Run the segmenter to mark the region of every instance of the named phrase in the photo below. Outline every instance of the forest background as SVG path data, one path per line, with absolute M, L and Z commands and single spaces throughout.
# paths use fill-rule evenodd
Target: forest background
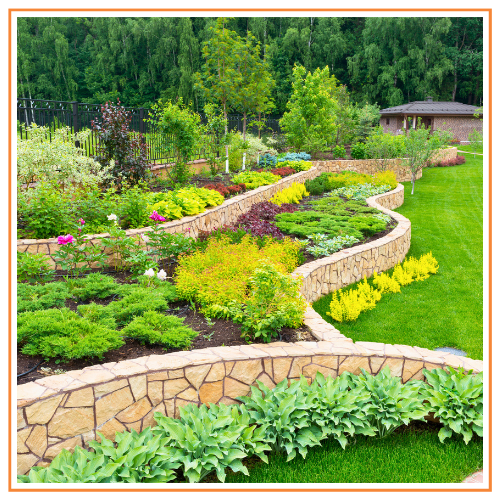
M 251 32 L 260 43 L 261 57 L 267 61 L 275 84 L 270 95 L 275 104 L 271 114 L 281 115 L 292 93 L 292 71 L 295 63 L 303 65 L 309 72 L 327 66 L 342 85 L 346 85 L 353 102 L 376 105 L 383 108 L 432 96 L 434 100 L 455 101 L 482 106 L 483 19 L 478 17 L 407 17 L 403 18 L 323 17 L 242 17 L 228 20 L 228 28 L 244 38 Z M 210 38 L 210 27 L 216 24 L 216 17 L 67 17 L 39 17 L 17 19 L 18 97 L 100 103 L 118 99 L 127 106 L 149 107 L 160 98 L 174 100 L 181 96 L 185 102 L 192 102 L 195 111 L 201 112 L 204 104 L 203 97 L 193 86 L 194 74 L 200 71 L 204 62 L 202 54 L 203 43 Z

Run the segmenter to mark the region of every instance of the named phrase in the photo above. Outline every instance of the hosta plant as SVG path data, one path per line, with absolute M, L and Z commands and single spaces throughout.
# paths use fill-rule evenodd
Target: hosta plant
M 215 472 L 219 480 L 224 482 L 227 468 L 248 475 L 248 470 L 240 460 L 255 454 L 267 462 L 264 452 L 270 448 L 266 443 L 264 427 L 258 428 L 254 425 L 249 425 L 251 419 L 235 405 L 227 406 L 221 404 L 208 407 L 203 405 L 199 408 L 190 404 L 180 408 L 180 419 L 175 419 L 167 417 L 160 413 L 154 413 L 159 426 L 154 429 L 175 452 L 172 459 L 180 462 L 182 471 L 189 482 L 199 482 L 210 473 Z
M 321 427 L 315 424 L 311 417 L 311 409 L 314 405 L 315 394 L 309 390 L 305 389 L 303 384 L 300 380 L 292 382 L 288 388 L 288 380 L 284 379 L 273 389 L 269 389 L 261 382 L 257 380 L 258 388 L 251 385 L 251 396 L 236 398 L 243 402 L 250 415 L 250 422 L 266 429 L 266 438 L 274 451 L 288 454 L 287 461 L 291 460 L 299 453 L 302 457 L 306 456 L 309 447 L 320 445 L 320 440 L 323 435 Z
M 350 375 L 347 371 L 335 379 L 330 376 L 325 378 L 319 371 L 309 387 L 303 378 L 302 385 L 306 392 L 309 391 L 315 395 L 314 404 L 310 410 L 312 421 L 322 429 L 322 438 L 333 437 L 344 449 L 348 441 L 348 436 L 360 434 L 372 436 L 376 435 L 376 430 L 371 421 L 370 413 L 372 406 L 370 395 L 367 390 L 360 385 L 350 388 Z
M 441 442 L 455 433 L 462 435 L 465 443 L 469 442 L 475 432 L 479 436 L 483 436 L 483 372 L 473 375 L 471 370 L 466 373 L 462 367 L 455 371 L 452 367 L 448 367 L 448 371 L 442 369 L 422 370 L 428 384 L 422 387 L 421 393 L 425 400 L 424 405 L 425 409 L 430 412 L 443 424 L 438 435 Z
M 17 479 L 19 483 L 99 483 L 106 482 L 113 475 L 114 471 L 120 467 L 120 463 L 109 463 L 104 455 L 97 456 L 96 454 L 77 446 L 73 452 L 63 449 L 47 467 L 36 466 L 31 469 L 28 475 L 18 475 Z
M 175 478 L 174 470 L 180 466 L 179 462 L 173 458 L 176 451 L 167 445 L 167 439 L 153 433 L 152 428 L 148 427 L 139 434 L 134 429 L 130 432 L 117 432 L 114 442 L 106 438 L 98 432 L 102 442 L 91 441 L 87 444 L 94 449 L 96 458 L 103 457 L 108 464 L 113 466 L 113 472 L 102 482 L 147 483 L 166 483 Z
M 38 283 L 42 284 L 53 279 L 55 272 L 49 265 L 48 256 L 44 254 L 34 254 L 27 252 L 21 252 L 17 251 L 17 281 L 20 282 L 27 281 L 30 283 Z
M 362 369 L 362 375 L 352 377 L 352 386 L 363 388 L 369 392 L 371 408 L 365 413 L 371 416 L 371 423 L 377 430 L 379 437 L 385 437 L 402 425 L 407 425 L 414 420 L 424 420 L 429 411 L 422 406 L 422 398 L 419 393 L 420 383 L 410 383 L 402 384 L 400 378 L 391 376 L 389 367 L 385 367 L 375 377 Z

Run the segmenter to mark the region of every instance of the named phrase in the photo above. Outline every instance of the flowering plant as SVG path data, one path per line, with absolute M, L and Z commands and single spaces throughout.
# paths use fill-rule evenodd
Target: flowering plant
M 111 250 L 115 271 L 124 267 L 124 260 L 130 255 L 131 249 L 135 246 L 133 238 L 127 236 L 126 231 L 121 228 L 118 223 L 118 218 L 114 213 L 107 216 L 109 223 L 108 229 L 109 237 L 105 237 L 100 240 L 102 245 Z
M 82 234 L 82 229 L 85 224 L 85 220 L 79 219 L 77 228 L 76 237 L 70 234 L 58 236 L 58 242 L 60 248 L 54 255 L 57 264 L 60 265 L 62 270 L 67 271 L 71 277 L 77 277 L 83 273 L 91 270 L 93 263 L 103 267 L 106 256 L 99 247 L 94 246 L 88 242 L 88 238 Z

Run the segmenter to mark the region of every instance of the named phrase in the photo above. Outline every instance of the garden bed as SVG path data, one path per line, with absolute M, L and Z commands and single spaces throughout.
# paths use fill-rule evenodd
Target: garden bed
M 193 350 L 219 346 L 236 346 L 244 342 L 241 337 L 241 329 L 239 325 L 229 320 L 207 318 L 194 310 L 185 302 L 169 303 L 169 308 L 165 312 L 185 319 L 184 324 L 196 331 L 198 335 L 192 340 L 189 350 Z M 90 359 L 86 358 L 74 360 L 67 362 L 58 362 L 54 359 L 42 363 L 42 356 L 29 356 L 19 353 L 18 362 L 18 375 L 23 374 L 36 366 L 36 369 L 18 378 L 18 383 L 22 384 L 36 380 L 46 376 L 73 370 L 77 370 L 96 364 L 97 358 Z M 165 348 L 161 346 L 143 345 L 136 340 L 125 338 L 126 342 L 123 346 L 107 351 L 99 362 L 106 363 L 138 358 L 155 354 L 164 354 L 179 351 L 179 348 Z M 297 328 L 283 328 L 277 340 L 289 342 L 316 340 L 306 326 Z M 391 232 L 397 221 L 391 220 L 384 231 L 364 239 L 352 246 L 365 244 L 383 237 Z M 311 202 L 321 200 L 322 196 L 310 196 L 303 199 L 295 208 L 298 212 L 311 209 Z M 131 272 L 109 273 L 114 275 L 116 282 L 123 284 L 130 282 Z M 78 306 L 89 302 L 78 302 L 72 299 L 67 299 L 64 305 L 71 311 L 77 312 Z M 168 264 L 164 261 L 159 262 L 159 266 L 167 271 L 168 276 L 174 276 L 176 264 Z M 301 249 L 302 263 L 312 263 L 319 258 Z M 90 302 L 103 306 L 107 306 L 117 298 L 113 296 L 106 299 L 94 299 Z M 62 281 L 66 273 L 59 272 L 57 280 Z

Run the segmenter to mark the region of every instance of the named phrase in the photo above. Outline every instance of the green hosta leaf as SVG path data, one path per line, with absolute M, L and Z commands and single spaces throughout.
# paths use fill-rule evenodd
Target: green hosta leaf
M 444 442 L 445 439 L 449 437 L 451 437 L 452 433 L 451 429 L 450 429 L 446 427 L 442 427 L 439 432 L 438 435 L 440 442 Z

